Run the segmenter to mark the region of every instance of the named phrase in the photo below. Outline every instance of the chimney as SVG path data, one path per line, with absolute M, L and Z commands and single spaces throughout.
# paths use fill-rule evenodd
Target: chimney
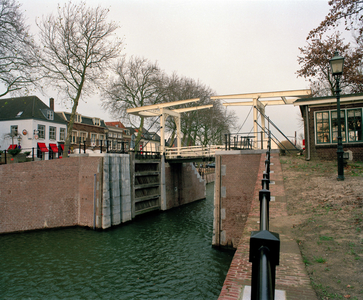
M 54 98 L 50 98 L 49 101 L 49 105 L 50 109 L 54 111 Z

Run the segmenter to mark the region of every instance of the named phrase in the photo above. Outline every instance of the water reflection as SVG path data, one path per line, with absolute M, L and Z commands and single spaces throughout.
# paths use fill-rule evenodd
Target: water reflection
M 208 184 L 207 189 L 207 199 L 179 208 L 167 212 L 150 215 L 110 230 L 97 232 L 82 228 L 71 228 L 6 235 L 0 236 L 0 251 L 1 255 L 0 272 L 0 298 L 5 299 L 46 299 L 62 299 L 66 298 L 79 299 L 217 299 L 233 254 L 220 251 L 211 247 L 213 214 L 213 184 Z

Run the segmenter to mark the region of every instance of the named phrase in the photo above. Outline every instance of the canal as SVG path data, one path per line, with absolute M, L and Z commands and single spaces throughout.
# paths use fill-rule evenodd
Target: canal
M 234 253 L 223 252 L 211 246 L 213 228 L 213 192 L 214 188 L 213 183 L 207 185 L 207 199 L 165 212 L 148 215 L 126 224 L 106 231 L 94 231 L 83 228 L 69 228 L 0 235 L 0 299 L 176 299 L 217 299 L 221 289 Z

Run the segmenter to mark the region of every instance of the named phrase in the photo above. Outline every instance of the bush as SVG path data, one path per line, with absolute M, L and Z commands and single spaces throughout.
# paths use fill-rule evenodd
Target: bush
M 8 150 L 8 153 L 12 155 L 12 156 L 16 156 L 17 154 L 21 152 L 21 149 L 17 148 L 13 149 Z

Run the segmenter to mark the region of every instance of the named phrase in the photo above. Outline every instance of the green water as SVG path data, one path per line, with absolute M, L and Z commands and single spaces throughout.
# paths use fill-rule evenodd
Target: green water
M 220 251 L 211 247 L 213 215 L 213 184 L 207 184 L 207 199 L 165 212 L 146 216 L 113 229 L 104 231 L 94 231 L 83 228 L 72 228 L 11 234 L 0 236 L 0 299 L 217 299 L 230 264 L 233 254 Z

